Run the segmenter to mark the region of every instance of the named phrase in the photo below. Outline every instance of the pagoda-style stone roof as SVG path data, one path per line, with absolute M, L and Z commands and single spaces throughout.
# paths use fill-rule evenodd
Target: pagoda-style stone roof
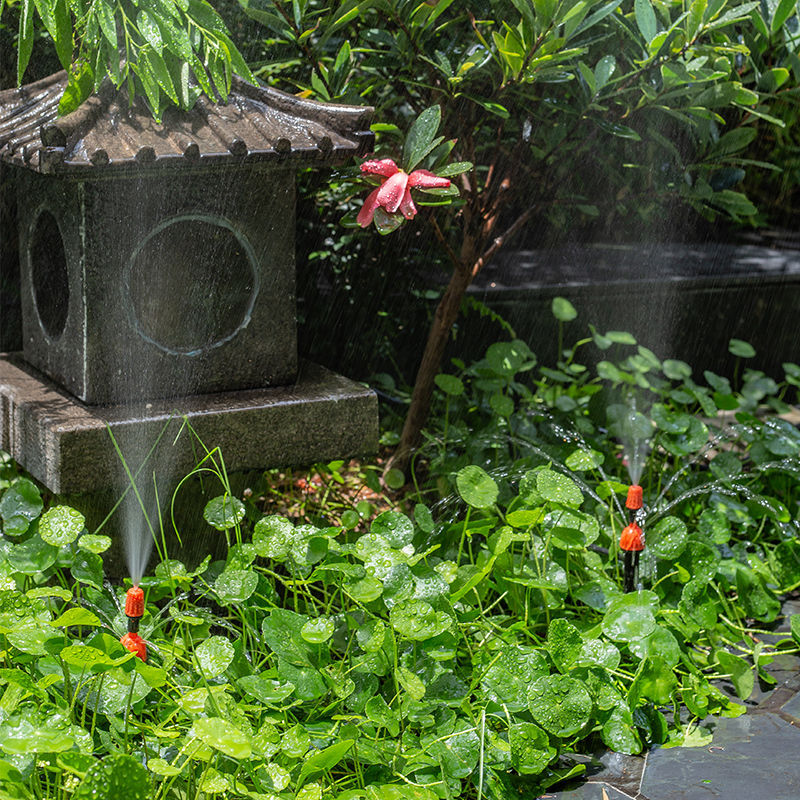
M 209 165 L 221 162 L 308 162 L 341 163 L 351 156 L 369 153 L 375 140 L 369 129 L 373 108 L 320 103 L 290 95 L 268 87 L 255 86 L 235 77 L 227 103 L 216 103 L 202 95 L 188 112 L 169 107 L 157 124 L 141 97 L 130 106 L 126 91 L 118 91 L 108 81 L 76 111 L 58 119 L 58 104 L 68 79 L 64 71 L 20 88 L 0 92 L 0 160 L 46 173 L 100 177 L 101 173 L 155 165 Z

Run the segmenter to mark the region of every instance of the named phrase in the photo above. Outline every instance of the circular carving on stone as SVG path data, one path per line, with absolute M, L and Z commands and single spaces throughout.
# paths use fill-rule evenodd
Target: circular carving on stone
M 194 356 L 228 342 L 249 323 L 259 287 L 259 280 L 255 256 L 247 239 L 225 219 L 209 215 L 191 214 L 169 218 L 153 228 L 135 250 L 126 268 L 123 281 L 127 307 L 134 326 L 142 338 L 171 354 Z
M 42 329 L 49 338 L 56 339 L 62 334 L 67 320 L 69 303 L 69 281 L 64 243 L 57 220 L 50 211 L 42 210 L 36 218 L 30 232 L 28 247 L 28 255 L 31 272 L 31 280 L 34 304 Z

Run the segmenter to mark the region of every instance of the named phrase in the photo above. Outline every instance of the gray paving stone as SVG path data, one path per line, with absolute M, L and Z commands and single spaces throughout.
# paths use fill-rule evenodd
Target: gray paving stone
M 800 721 L 800 695 L 795 694 L 790 700 L 781 707 L 781 711 L 790 715 Z
M 796 758 L 800 743 L 800 730 L 789 722 L 771 713 L 748 714 L 735 719 L 708 720 L 704 725 L 714 729 L 713 745 L 703 748 L 655 749 L 649 754 L 640 794 L 650 800 L 706 800 L 717 797 L 734 800 L 796 800 L 800 795 L 800 761 Z
M 536 800 L 631 800 L 631 795 L 622 792 L 610 785 L 597 783 L 587 783 L 575 789 L 552 793 L 547 793 L 541 796 Z
M 632 756 L 608 750 L 582 757 L 573 756 L 574 760 L 584 763 L 586 767 L 585 780 L 589 782 L 611 785 L 628 795 L 635 796 L 638 792 L 642 777 L 645 760 L 644 756 Z

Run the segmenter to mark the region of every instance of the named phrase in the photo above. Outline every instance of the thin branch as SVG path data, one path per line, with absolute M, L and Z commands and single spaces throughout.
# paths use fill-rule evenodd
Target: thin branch
M 492 243 L 474 263 L 471 270 L 473 280 L 483 267 L 520 229 L 530 218 L 536 209 L 536 207 L 530 207 L 517 218 L 506 230 L 506 231 L 495 238 Z

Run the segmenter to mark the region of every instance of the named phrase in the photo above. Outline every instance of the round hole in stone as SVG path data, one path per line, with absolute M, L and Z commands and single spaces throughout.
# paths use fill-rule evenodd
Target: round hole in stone
M 62 335 L 67 320 L 69 301 L 69 281 L 64 244 L 58 223 L 51 212 L 44 210 L 38 216 L 31 232 L 28 249 L 34 302 L 42 328 L 49 337 L 55 339 Z
M 249 320 L 257 291 L 257 274 L 251 249 L 246 240 L 225 221 L 211 217 L 188 215 L 171 219 L 155 227 L 134 252 L 126 276 L 128 296 L 135 326 L 141 336 L 165 351 L 173 354 L 194 355 L 229 341 Z

